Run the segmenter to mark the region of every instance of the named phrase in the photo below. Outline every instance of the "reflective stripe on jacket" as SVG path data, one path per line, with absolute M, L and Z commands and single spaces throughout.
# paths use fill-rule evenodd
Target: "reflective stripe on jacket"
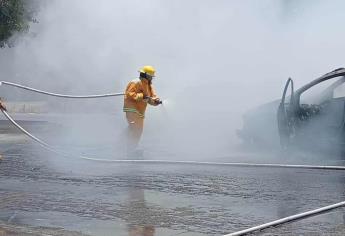
M 140 117 L 144 117 L 146 108 L 147 106 L 147 102 L 146 102 L 142 99 L 147 96 L 149 97 L 156 98 L 157 96 L 151 84 L 148 80 L 144 79 L 140 80 L 141 79 L 135 79 L 130 82 L 127 86 L 125 93 L 124 100 L 124 106 L 123 111 L 126 112 L 133 112 L 139 114 Z

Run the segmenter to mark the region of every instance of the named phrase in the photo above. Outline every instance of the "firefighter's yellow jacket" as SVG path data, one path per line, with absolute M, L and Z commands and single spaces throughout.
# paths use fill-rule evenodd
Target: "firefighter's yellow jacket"
M 145 111 L 148 103 L 151 105 L 155 105 L 151 101 L 147 102 L 145 100 L 144 102 L 144 97 L 152 97 L 153 99 L 157 97 L 157 96 L 154 89 L 149 81 L 145 79 L 135 79 L 128 83 L 125 93 L 124 100 L 124 106 L 123 111 L 126 112 L 132 112 L 137 113 L 140 117 L 144 118 L 145 114 Z

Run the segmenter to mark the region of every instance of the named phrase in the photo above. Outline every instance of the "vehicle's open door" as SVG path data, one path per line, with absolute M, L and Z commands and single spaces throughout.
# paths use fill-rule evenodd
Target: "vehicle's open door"
M 295 133 L 295 118 L 294 113 L 295 115 L 294 102 L 294 88 L 293 81 L 290 77 L 286 82 L 285 86 L 280 104 L 278 108 L 277 115 L 278 130 L 279 132 L 281 146 L 284 148 L 287 148 L 291 142 L 291 140 L 293 137 Z M 289 87 L 291 88 L 291 93 L 289 97 L 289 102 L 285 101 L 288 99 L 287 94 Z

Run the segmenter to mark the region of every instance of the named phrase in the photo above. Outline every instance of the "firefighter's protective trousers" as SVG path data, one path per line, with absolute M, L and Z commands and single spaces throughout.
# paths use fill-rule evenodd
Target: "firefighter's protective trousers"
M 135 149 L 139 142 L 143 131 L 144 119 L 147 103 L 151 104 L 151 101 L 145 101 L 144 98 L 147 97 L 156 98 L 157 96 L 152 85 L 148 80 L 144 79 L 135 79 L 130 82 L 127 86 L 125 93 L 124 100 L 124 104 L 123 111 L 126 112 L 126 118 L 129 126 L 128 129 L 128 138 L 127 147 L 130 149 Z

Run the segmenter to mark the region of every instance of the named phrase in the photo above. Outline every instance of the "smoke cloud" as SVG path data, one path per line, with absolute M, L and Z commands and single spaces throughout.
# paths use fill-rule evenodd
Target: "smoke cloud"
M 123 91 L 128 81 L 138 76 L 137 70 L 144 65 L 153 65 L 158 70 L 154 86 L 165 103 L 164 107 L 156 108 L 148 107 L 145 130 L 141 145 L 153 157 L 184 159 L 204 159 L 227 155 L 234 152 L 234 148 L 239 142 L 234 131 L 241 126 L 243 113 L 249 109 L 280 97 L 286 80 L 291 75 L 297 88 L 307 82 L 329 71 L 344 65 L 343 57 L 345 32 L 341 30 L 345 15 L 341 12 L 345 4 L 341 1 L 291 1 L 283 0 L 241 1 L 177 0 L 173 1 L 145 0 L 94 1 L 88 0 L 60 0 L 43 3 L 37 17 L 39 24 L 32 24 L 29 34 L 19 40 L 15 47 L 0 50 L 0 75 L 3 80 L 21 83 L 30 86 L 59 93 L 82 94 L 93 94 Z M 122 111 L 122 97 L 95 101 L 59 101 L 67 107 L 70 102 L 87 116 L 91 109 L 114 115 L 114 119 L 87 119 L 83 122 L 73 122 L 82 126 L 82 134 L 75 131 L 75 138 L 70 140 L 83 145 L 85 138 L 101 142 L 107 136 L 107 143 L 116 142 L 125 126 Z M 7 99 L 23 100 L 29 98 L 24 94 L 6 94 Z M 100 127 L 94 135 L 86 135 L 91 127 Z M 39 95 L 38 100 L 51 99 Z

